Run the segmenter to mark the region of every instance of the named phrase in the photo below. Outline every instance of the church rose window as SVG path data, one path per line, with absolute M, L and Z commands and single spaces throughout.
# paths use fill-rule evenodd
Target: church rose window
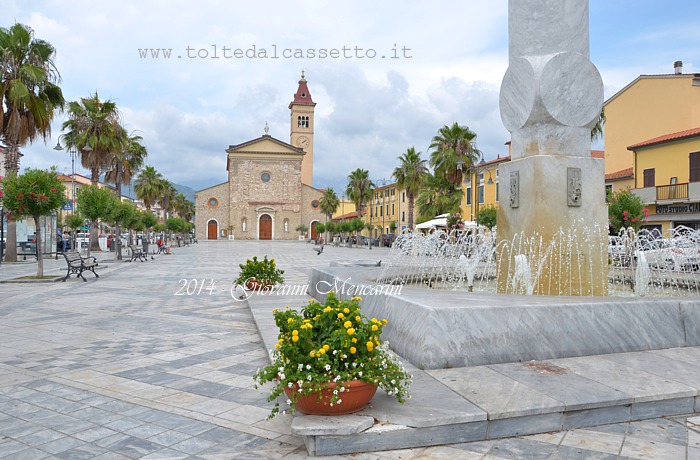
M 313 200 L 311 203 L 312 208 L 317 209 L 319 208 L 320 204 L 318 200 Z
M 261 180 L 264 182 L 268 182 L 270 179 L 270 174 L 266 172 L 263 172 L 261 176 Z
M 216 208 L 218 205 L 218 200 L 215 198 L 210 198 L 208 201 L 208 203 L 209 207 L 214 208 Z

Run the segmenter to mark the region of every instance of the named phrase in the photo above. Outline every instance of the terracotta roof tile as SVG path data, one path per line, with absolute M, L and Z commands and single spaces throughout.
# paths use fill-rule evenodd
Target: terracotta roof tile
M 604 150 L 591 150 L 591 157 L 596 158 L 603 158 L 605 157 L 605 153 Z
M 610 173 L 605 175 L 605 181 L 612 180 L 616 180 L 632 178 L 634 177 L 633 170 L 633 166 L 622 170 Z
M 646 147 L 672 141 L 699 136 L 700 136 L 700 127 L 690 129 L 669 134 L 664 135 L 651 139 L 632 145 L 627 147 L 628 150 L 635 150 L 639 148 Z

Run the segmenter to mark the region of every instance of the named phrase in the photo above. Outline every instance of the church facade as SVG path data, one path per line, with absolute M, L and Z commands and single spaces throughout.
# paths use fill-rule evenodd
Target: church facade
M 294 98 L 290 104 L 290 143 L 269 136 L 266 123 L 265 135 L 236 145 L 231 145 L 226 149 L 228 181 L 197 191 L 195 195 L 196 218 L 195 233 L 198 240 L 242 239 L 249 240 L 297 240 L 300 234 L 296 229 L 302 224 L 310 229 L 308 235 L 315 239 L 315 224 L 323 219 L 319 203 L 323 192 L 312 187 L 313 173 L 314 110 L 316 104 L 312 99 L 303 72 Z

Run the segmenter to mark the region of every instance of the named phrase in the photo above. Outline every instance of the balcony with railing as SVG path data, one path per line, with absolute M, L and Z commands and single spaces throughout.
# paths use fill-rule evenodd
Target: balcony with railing
M 651 205 L 661 203 L 684 202 L 700 202 L 700 182 L 692 182 L 688 183 L 683 183 L 633 189 L 632 191 L 641 198 L 642 202 L 646 205 Z
M 688 183 L 681 183 L 679 184 L 675 184 L 659 186 L 656 187 L 656 201 L 681 200 L 686 200 L 689 198 L 689 194 Z

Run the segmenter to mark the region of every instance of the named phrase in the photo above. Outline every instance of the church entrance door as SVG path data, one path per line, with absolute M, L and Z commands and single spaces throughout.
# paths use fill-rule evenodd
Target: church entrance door
M 318 237 L 319 236 L 317 231 L 316 228 L 317 221 L 315 221 L 311 223 L 310 236 L 312 240 L 316 240 Z
M 272 240 L 272 220 L 271 216 L 267 214 L 260 215 L 259 224 L 259 240 Z
M 216 221 L 214 220 L 210 220 L 207 225 L 207 238 L 210 240 L 216 240 L 217 238 L 217 234 L 218 226 Z

